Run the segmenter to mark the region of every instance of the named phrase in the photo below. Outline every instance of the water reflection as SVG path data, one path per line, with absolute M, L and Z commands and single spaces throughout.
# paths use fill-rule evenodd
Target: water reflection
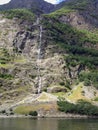
M 72 119 L 68 120 L 63 120 L 61 121 L 60 119 L 59 123 L 59 127 L 58 130 L 98 130 L 98 123 L 97 125 L 98 120 L 96 119 Z
M 98 130 L 98 119 L 80 119 L 82 120 L 76 119 L 47 119 L 43 118 L 45 119 L 0 119 L 0 130 Z

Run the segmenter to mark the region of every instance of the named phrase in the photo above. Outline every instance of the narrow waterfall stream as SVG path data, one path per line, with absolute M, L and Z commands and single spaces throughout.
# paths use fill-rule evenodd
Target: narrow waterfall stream
M 38 95 L 41 91 L 42 85 L 42 81 L 40 68 L 41 62 L 41 52 L 42 38 L 42 25 L 39 24 L 39 36 L 38 49 L 38 56 L 37 60 L 38 62 L 37 61 L 38 71 Z

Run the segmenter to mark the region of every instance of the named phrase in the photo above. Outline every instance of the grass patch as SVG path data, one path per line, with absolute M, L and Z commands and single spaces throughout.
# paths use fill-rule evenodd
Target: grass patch
M 21 55 L 15 57 L 13 62 L 18 63 L 26 63 L 27 61 L 25 57 L 23 56 L 19 56 Z
M 14 67 L 14 64 L 9 64 L 11 63 L 7 64 L 0 64 L 0 68 L 3 68 L 8 69 Z
M 98 101 L 98 97 L 97 96 L 94 100 L 94 101 Z
M 40 97 L 39 96 L 39 100 L 47 100 L 48 98 L 48 97 L 46 93 L 42 93 Z
M 57 111 L 57 105 L 55 104 L 36 104 L 32 105 L 22 105 L 17 107 L 14 111 L 15 113 L 20 114 L 29 114 L 30 111 L 39 111 L 37 110 L 49 111 L 53 109 L 56 109 Z
M 28 105 L 30 106 L 18 106 L 14 111 L 14 113 L 21 114 L 29 114 L 30 111 L 35 111 L 36 109 L 32 106 Z
M 60 92 L 56 93 L 53 93 L 53 95 L 60 97 L 65 97 L 66 95 L 66 93 L 64 92 Z
M 72 101 L 76 101 L 80 99 L 85 99 L 85 98 L 82 94 L 82 88 L 83 84 L 79 84 L 76 88 L 72 90 L 70 95 L 66 97 L 68 98 L 67 99 L 71 100 Z

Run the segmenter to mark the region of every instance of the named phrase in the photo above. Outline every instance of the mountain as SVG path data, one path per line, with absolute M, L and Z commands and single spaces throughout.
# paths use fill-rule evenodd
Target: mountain
M 14 0 L 11 0 L 8 4 L 2 5 L 0 6 L 0 10 L 14 9 L 19 8 L 23 8 L 32 9 L 30 10 L 40 13 L 44 12 L 42 13 L 49 13 L 54 7 L 55 6 L 51 4 L 46 2 L 43 0 L 16 0 L 18 1 Z
M 98 0 L 70 0 L 59 4 L 55 7 L 55 11 L 47 14 L 43 14 L 39 16 L 29 10 L 23 9 L 14 9 L 1 12 L 0 17 L 0 98 L 0 108 L 1 112 L 5 110 L 9 115 L 12 109 L 14 113 L 27 114 L 31 111 L 35 110 L 39 112 L 40 114 L 45 115 L 44 112 L 51 115 L 58 112 L 57 108 L 59 107 L 61 111 L 71 112 L 81 114 L 98 115 L 98 109 L 97 105 L 98 97 L 98 32 L 98 19 L 97 8 Z M 57 102 L 59 96 L 61 102 Z

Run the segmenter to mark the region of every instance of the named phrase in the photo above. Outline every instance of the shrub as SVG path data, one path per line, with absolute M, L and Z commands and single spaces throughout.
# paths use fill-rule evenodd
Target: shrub
M 62 86 L 64 86 L 66 84 L 63 82 L 58 83 Z
M 6 79 L 10 79 L 9 80 L 14 78 L 12 75 L 8 74 L 1 74 L 0 72 L 0 78 Z
M 79 75 L 79 80 L 81 81 L 79 82 L 84 81 L 84 85 L 87 86 L 91 85 L 92 83 L 97 90 L 98 88 L 98 71 L 95 72 L 93 71 L 90 72 L 84 72 Z
M 44 88 L 43 91 L 46 92 L 47 92 L 47 88 Z
M 91 85 L 90 80 L 86 79 L 85 78 L 84 85 L 86 86 L 90 86 Z
M 1 113 L 4 114 L 6 113 L 6 110 L 2 110 Z
M 65 87 L 69 89 L 71 89 L 70 86 L 70 82 L 71 81 L 67 80 L 66 81 Z
M 14 115 L 14 112 L 10 112 L 10 115 Z
M 85 115 L 91 115 L 98 116 L 98 107 L 94 105 L 93 105 L 90 103 L 86 101 L 80 100 L 79 100 L 77 104 L 70 103 L 66 101 L 61 100 L 59 101 L 58 102 L 59 110 L 64 112 L 67 113 L 71 113 Z
M 33 116 L 37 116 L 38 115 L 37 111 L 31 111 L 30 110 L 29 115 Z

